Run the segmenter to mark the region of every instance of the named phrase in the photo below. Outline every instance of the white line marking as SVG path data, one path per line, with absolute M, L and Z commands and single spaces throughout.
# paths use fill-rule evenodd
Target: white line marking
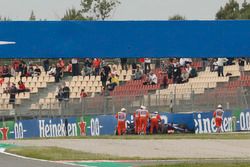
M 8 41 L 0 41 L 0 45 L 5 45 L 16 44 L 16 42 Z

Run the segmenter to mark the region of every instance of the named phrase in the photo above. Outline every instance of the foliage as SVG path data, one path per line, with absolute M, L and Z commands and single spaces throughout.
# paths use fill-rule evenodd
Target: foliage
M 36 17 L 33 10 L 32 9 L 29 19 L 31 21 L 35 21 L 36 19 Z
M 176 14 L 178 15 L 176 15 L 169 17 L 169 20 L 185 20 L 187 19 L 183 16 Z
M 216 14 L 216 19 L 219 20 L 226 20 L 245 19 L 250 19 L 250 4 L 245 1 L 240 5 L 236 0 L 229 0 L 229 2 L 225 4 L 225 6 L 220 8 L 220 9 Z
M 91 20 L 104 20 L 110 17 L 111 17 L 112 12 L 118 4 L 120 4 L 121 3 L 117 0 L 82 0 L 81 3 L 81 8 L 82 6 L 81 12 L 85 18 L 87 18 Z
M 61 19 L 64 20 L 88 20 L 86 18 L 82 16 L 81 11 L 74 9 L 76 8 L 70 8 L 72 9 L 68 9 L 65 14 L 63 18 Z

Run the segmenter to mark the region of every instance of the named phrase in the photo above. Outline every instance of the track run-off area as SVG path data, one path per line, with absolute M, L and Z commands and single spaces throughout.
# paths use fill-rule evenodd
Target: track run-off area
M 17 140 L 13 140 L 1 141 L 2 144 L 11 144 L 16 146 L 55 147 L 63 148 L 90 153 L 99 154 L 104 154 L 114 156 L 131 158 L 131 161 L 127 160 L 117 161 L 66 161 L 56 161 L 56 162 L 40 161 L 29 159 L 24 159 L 4 154 L 0 154 L 0 160 L 5 167 L 17 165 L 21 167 L 32 167 L 34 166 L 39 167 L 60 166 L 65 167 L 74 165 L 81 166 L 111 167 L 115 166 L 119 166 L 123 167 L 147 165 L 158 163 L 165 163 L 169 164 L 174 163 L 191 162 L 213 162 L 211 161 L 233 162 L 237 161 L 246 162 L 250 162 L 250 138 L 245 137 L 243 138 L 228 138 L 210 139 L 212 138 L 204 139 L 196 139 L 198 138 L 190 139 L 177 139 L 173 138 L 167 139 L 166 138 L 160 139 L 146 138 L 148 139 L 137 139 L 133 137 L 129 139 L 109 138 L 75 138 L 49 139 Z M 11 162 L 9 164 L 5 161 Z

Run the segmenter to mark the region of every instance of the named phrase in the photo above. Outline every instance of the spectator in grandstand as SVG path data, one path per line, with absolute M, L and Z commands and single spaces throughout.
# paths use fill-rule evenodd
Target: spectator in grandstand
M 76 58 L 72 58 L 71 62 L 72 64 L 72 76 L 78 76 L 79 74 L 79 66 L 78 59 Z
M 56 72 L 56 68 L 55 64 L 52 64 L 52 65 L 48 72 L 46 73 L 53 76 L 55 76 Z
M 156 75 L 157 74 L 155 74 L 151 71 L 148 76 L 146 80 L 143 84 L 146 85 L 156 85 L 158 81 L 158 79 Z
M 187 66 L 186 69 L 187 73 L 189 74 L 189 78 L 192 78 L 197 77 L 197 72 L 195 68 L 194 68 L 189 64 L 185 65 Z
M 250 58 L 244 58 L 246 59 L 246 63 L 247 65 L 250 64 Z
M 223 78 L 224 76 L 224 64 L 229 60 L 226 58 L 218 58 L 217 62 L 218 68 L 218 77 L 222 76 Z
M 85 76 L 83 77 L 87 76 L 91 76 L 93 73 L 93 72 L 92 68 L 88 66 L 84 66 L 82 70 L 81 71 L 82 76 Z
M 151 59 L 149 58 L 145 58 L 144 60 L 145 70 L 145 74 L 149 73 L 151 70 Z
M 173 82 L 176 83 L 181 83 L 181 69 L 179 64 L 175 58 L 173 65 Z
M 18 83 L 18 88 L 19 86 L 18 90 L 19 94 L 21 92 L 27 92 L 31 91 L 27 88 L 26 88 L 24 83 L 20 80 Z
M 110 72 L 111 74 L 111 69 L 109 65 L 106 63 L 105 64 L 103 67 L 104 71 L 107 77 L 108 75 L 109 77 Z
M 136 70 L 138 65 L 134 62 L 132 64 L 132 74 L 134 74 Z
M 104 87 L 106 87 L 106 83 L 108 78 L 108 75 L 106 75 L 105 70 L 106 69 L 102 68 L 100 74 L 102 85 Z
M 15 84 L 13 83 L 12 82 L 12 86 L 11 86 L 9 91 L 10 95 L 9 103 L 11 104 L 15 104 L 16 94 L 18 91 L 18 89 L 17 89 Z
M 15 72 L 19 72 L 19 68 L 18 70 L 20 62 L 20 61 L 16 59 L 14 59 L 14 61 L 12 63 L 12 67 L 14 68 Z
M 35 68 L 32 76 L 34 77 L 35 76 L 40 76 L 41 72 L 41 70 L 37 64 L 36 63 L 36 67 Z
M 85 91 L 85 89 L 81 89 L 80 98 L 80 102 L 82 102 L 84 98 L 88 96 L 88 95 Z
M 10 93 L 11 86 L 11 82 L 9 81 L 8 81 L 4 90 L 4 93 Z
M 144 67 L 145 69 L 145 65 L 144 62 L 145 64 L 145 59 L 143 58 L 139 58 L 138 61 L 142 69 L 145 70 Z M 145 71 L 144 72 L 145 74 Z
M 60 63 L 57 63 L 55 77 L 55 82 L 58 83 L 62 77 L 62 69 L 59 64 Z
M 209 61 L 210 72 L 214 72 L 218 70 L 218 68 L 217 64 L 216 59 L 210 58 Z M 216 68 L 217 68 L 217 69 L 216 70 Z
M 43 67 L 46 73 L 47 73 L 48 70 L 49 72 L 49 59 L 45 59 L 43 62 Z
M 202 58 L 202 70 L 205 71 L 207 66 L 208 66 L 208 62 L 209 64 L 208 59 L 209 58 Z
M 182 81 L 181 79 L 181 83 L 185 83 L 188 82 L 189 78 L 189 74 L 190 75 L 186 68 L 182 68 L 181 77 Z
M 9 68 L 7 64 L 6 63 L 3 67 L 2 72 L 2 77 L 11 77 L 10 69 Z
M 122 66 L 122 70 L 128 70 L 127 65 L 127 58 L 120 58 L 121 66 Z
M 84 61 L 84 66 L 86 66 L 91 67 L 92 65 L 92 63 L 89 58 L 86 58 Z
M 21 73 L 21 77 L 27 76 L 28 70 L 28 68 L 25 62 L 21 62 L 23 63 L 19 65 L 19 70 Z
M 192 63 L 192 59 L 190 58 L 180 58 L 179 63 L 181 67 L 185 67 L 187 64 L 191 64 Z
M 132 76 L 133 79 L 136 80 L 141 80 L 143 75 L 143 73 L 139 66 L 137 66 L 137 68 L 135 72 Z
M 173 71 L 174 67 L 172 63 L 172 60 L 171 59 L 167 61 L 167 71 L 168 79 L 172 79 L 173 77 Z
M 226 65 L 234 65 L 235 63 L 234 62 L 234 58 L 229 58 L 231 57 L 227 58 L 228 60 L 226 63 Z
M 10 72 L 12 77 L 16 77 L 17 76 L 17 72 L 15 70 L 13 66 L 10 67 Z
M 215 119 L 216 127 L 216 129 L 217 127 L 216 132 L 219 133 L 221 132 L 221 128 L 223 119 L 223 115 L 224 113 L 222 105 L 218 105 L 217 109 L 214 111 L 213 115 Z
M 239 66 L 239 70 L 241 74 L 241 76 L 244 76 L 244 70 L 245 62 L 245 58 L 239 58 L 238 61 Z
M 115 66 L 113 66 L 111 74 L 112 72 L 114 75 L 118 75 L 118 72 Z
M 67 71 L 65 72 L 72 73 L 72 64 L 70 60 L 67 67 Z
M 33 66 L 31 65 L 29 65 L 28 72 L 27 70 L 26 77 L 28 77 L 33 76 L 34 70 Z
M 65 68 L 65 64 L 63 59 L 61 58 L 59 58 L 58 62 L 61 68 L 64 69 Z
M 67 102 L 69 101 L 70 93 L 70 89 L 67 85 L 66 87 L 65 81 L 63 84 L 63 99 L 66 103 Z
M 59 102 L 62 102 L 63 100 L 63 87 L 60 85 L 57 90 L 56 100 L 57 98 Z
M 101 60 L 97 58 L 94 58 L 93 62 L 92 63 L 93 68 L 94 70 L 94 74 L 95 76 L 99 75 L 100 70 Z
M 112 71 L 111 76 L 109 79 L 110 82 L 107 86 L 108 90 L 112 91 L 112 89 L 113 91 L 115 87 L 119 85 L 119 81 L 118 76 L 114 73 Z
M 63 78 L 65 67 L 65 63 L 63 59 L 61 58 L 59 58 L 58 63 L 62 70 L 62 76 Z

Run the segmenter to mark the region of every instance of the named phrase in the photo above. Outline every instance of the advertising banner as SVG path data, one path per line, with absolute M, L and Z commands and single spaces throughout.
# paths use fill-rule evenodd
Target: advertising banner
M 95 116 L 73 117 L 65 118 L 41 119 L 21 120 L 16 122 L 10 121 L 0 122 L 0 139 L 3 140 L 11 139 L 34 138 L 46 138 L 68 136 L 89 136 L 110 135 L 114 135 L 116 130 L 117 122 L 115 115 L 93 115 Z M 215 121 L 213 117 L 213 112 L 196 112 L 194 113 L 160 113 L 163 124 L 174 124 L 183 125 L 188 128 L 189 131 L 194 132 L 198 134 L 203 133 L 216 133 Z M 232 111 L 225 111 L 223 117 L 222 126 L 221 128 L 222 132 L 243 131 L 250 131 L 250 110 L 244 110 L 236 109 Z M 134 122 L 133 115 L 127 113 L 127 123 L 130 124 Z
M 3 122 L 0 122 L 0 140 L 4 140 L 13 139 L 14 137 L 14 133 L 13 129 L 14 125 L 14 121 L 7 121 Z

